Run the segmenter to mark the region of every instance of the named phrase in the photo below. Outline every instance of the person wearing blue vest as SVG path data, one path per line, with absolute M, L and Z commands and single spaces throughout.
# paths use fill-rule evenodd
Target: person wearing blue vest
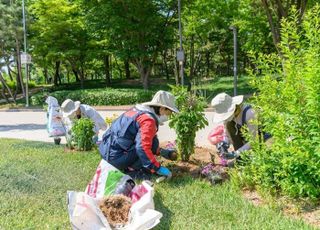
M 102 158 L 120 170 L 130 175 L 129 172 L 141 171 L 141 170 L 147 173 L 153 173 L 170 178 L 172 175 L 169 169 L 160 165 L 155 156 L 157 155 L 161 155 L 169 159 L 174 159 L 175 152 L 165 149 L 161 150 L 159 147 L 159 141 L 157 137 L 157 132 L 160 125 L 167 121 L 172 112 L 178 113 L 179 112 L 175 104 L 175 98 L 171 93 L 164 91 L 158 91 L 154 96 L 152 101 L 141 104 L 138 104 L 118 117 L 111 125 L 109 129 L 104 134 L 99 149 Z
M 251 149 L 250 143 L 246 140 L 241 131 L 242 126 L 246 125 L 249 133 L 253 136 L 260 134 L 260 131 L 257 125 L 253 122 L 256 116 L 255 112 L 250 105 L 245 105 L 243 102 L 243 95 L 232 97 L 225 93 L 220 93 L 213 98 L 211 102 L 214 112 L 213 116 L 213 120 L 215 124 L 224 123 L 227 135 L 229 139 L 233 145 L 234 151 L 224 153 L 224 157 L 227 159 L 232 159 L 239 158 L 242 152 Z M 265 141 L 272 136 L 265 133 L 263 136 Z

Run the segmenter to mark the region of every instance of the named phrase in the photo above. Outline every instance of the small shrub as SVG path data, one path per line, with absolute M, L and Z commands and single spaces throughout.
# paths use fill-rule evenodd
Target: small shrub
M 194 153 L 195 141 L 196 132 L 200 129 L 204 128 L 208 123 L 205 117 L 204 110 L 205 104 L 202 98 L 188 92 L 186 88 L 182 87 L 178 87 L 172 86 L 173 93 L 176 97 L 176 103 L 181 113 L 172 114 L 169 124 L 170 127 L 175 129 L 177 136 L 177 140 L 176 140 L 178 152 L 178 158 L 184 161 L 188 161 L 190 156 Z
M 95 134 L 93 130 L 94 125 L 93 121 L 87 118 L 82 118 L 78 120 L 77 120 L 71 130 L 72 132 L 72 139 L 74 142 L 75 147 L 79 150 L 84 151 L 86 151 L 91 150 L 94 144 L 92 138 Z

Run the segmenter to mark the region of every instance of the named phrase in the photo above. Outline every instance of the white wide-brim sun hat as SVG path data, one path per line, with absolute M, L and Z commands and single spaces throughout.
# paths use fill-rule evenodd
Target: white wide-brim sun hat
M 152 106 L 158 106 L 167 108 L 173 112 L 178 113 L 179 113 L 179 111 L 176 106 L 175 103 L 175 97 L 170 93 L 169 92 L 160 90 L 154 95 L 153 99 L 149 102 L 142 103 L 143 105 Z
M 80 105 L 80 101 L 75 101 L 75 102 L 70 99 L 66 99 L 62 104 L 61 106 L 61 110 L 63 114 L 64 117 L 69 117 L 75 113 L 73 112 L 75 112 L 79 109 Z
M 211 102 L 211 106 L 214 108 L 213 121 L 216 125 L 217 124 L 229 119 L 234 113 L 236 109 L 236 105 L 240 105 L 243 101 L 243 95 L 232 97 L 225 93 L 220 93 L 213 98 Z

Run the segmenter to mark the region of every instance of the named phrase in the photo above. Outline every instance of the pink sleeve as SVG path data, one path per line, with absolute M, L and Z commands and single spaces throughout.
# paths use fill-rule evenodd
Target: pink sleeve
M 214 145 L 224 140 L 225 138 L 225 132 L 224 128 L 225 129 L 223 124 L 220 125 L 216 126 L 210 131 L 210 132 L 208 136 L 208 139 L 211 144 Z

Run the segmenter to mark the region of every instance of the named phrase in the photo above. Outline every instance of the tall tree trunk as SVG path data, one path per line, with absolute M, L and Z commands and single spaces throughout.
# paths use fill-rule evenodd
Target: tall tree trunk
M 122 68 L 121 69 L 119 65 L 116 57 L 114 57 L 115 63 L 117 68 L 120 75 L 120 79 L 124 78 L 123 77 L 123 73 Z
M 206 68 L 207 66 L 206 71 L 207 69 L 206 73 L 206 77 L 209 77 L 210 71 L 210 51 L 208 50 L 206 50 Z
M 55 68 L 54 81 L 54 85 L 57 86 L 58 84 L 58 80 L 60 77 L 60 66 L 61 62 L 60 61 L 56 61 L 55 64 Z M 61 82 L 61 79 L 60 80 Z
M 191 36 L 190 47 L 190 70 L 189 74 L 190 80 L 193 79 L 194 75 L 195 64 L 194 57 L 195 59 L 194 55 L 195 57 L 194 48 L 194 35 Z
M 48 74 L 48 70 L 46 66 L 45 69 L 44 67 L 42 71 L 45 79 L 45 83 L 48 84 L 49 84 Z
M 70 81 L 70 72 L 68 67 L 67 69 L 67 82 L 69 85 Z
M 10 80 L 13 81 L 12 72 L 13 72 L 10 66 L 8 65 L 7 64 L 8 73 Z
M 271 30 L 273 41 L 273 42 L 275 46 L 279 53 L 278 45 L 280 41 L 280 25 L 279 25 L 275 22 L 274 21 L 271 8 L 270 8 L 268 0 L 261 0 L 261 1 L 266 13 L 269 25 Z
M 167 82 L 168 81 L 170 77 L 169 74 L 167 59 L 168 50 L 166 48 L 163 53 L 163 60 L 164 70 L 166 78 Z
M 273 41 L 274 44 L 279 54 L 281 55 L 280 51 L 278 46 L 280 42 L 281 37 L 280 39 L 281 22 L 282 18 L 287 18 L 289 13 L 290 8 L 294 5 L 298 12 L 298 24 L 300 24 L 303 16 L 305 12 L 308 0 L 297 0 L 287 1 L 287 4 L 285 8 L 283 4 L 286 1 L 277 0 L 273 1 L 269 0 L 261 0 L 262 5 L 266 13 L 269 25 L 271 30 Z
M 3 88 L 2 86 L 2 94 L 5 98 L 8 103 L 9 103 L 9 101 L 4 92 L 4 91 L 6 88 L 11 97 L 14 102 L 15 103 L 16 103 L 15 99 L 12 93 L 10 88 L 9 87 L 6 83 L 3 77 L 1 71 L 0 74 L 0 80 L 2 84 Z
M 144 62 L 140 60 L 136 60 L 135 64 L 140 74 L 141 81 L 144 89 L 146 90 L 149 89 L 149 76 L 151 72 L 152 68 L 152 66 L 149 66 L 142 63 Z
M 146 67 L 142 67 L 144 68 L 141 68 L 139 72 L 140 72 L 141 77 L 143 86 L 144 89 L 147 90 L 149 89 L 149 77 L 151 70 L 151 68 Z
M 83 62 L 81 62 L 80 73 L 80 77 L 81 83 L 80 81 L 81 85 L 81 89 L 84 89 L 84 82 L 85 76 L 84 71 Z
M 125 69 L 125 73 L 126 79 L 130 79 L 131 78 L 130 67 L 129 61 L 126 59 L 124 62 Z
M 174 55 L 174 61 L 173 59 L 174 63 L 174 69 L 175 81 L 177 87 L 179 84 L 179 75 L 177 62 L 176 57 L 176 51 L 172 52 L 174 53 L 173 57 Z
M 7 96 L 6 96 L 4 88 L 2 86 L 1 93 L 2 97 L 5 99 L 7 103 L 11 103 L 10 102 Z
M 80 82 L 80 80 L 77 69 L 76 68 L 72 66 L 72 71 L 76 79 L 76 82 Z
M 8 74 L 11 81 L 13 81 L 13 79 L 10 66 L 10 57 L 5 57 L 5 60 L 8 71 Z
M 24 87 L 23 83 L 22 72 L 21 64 L 20 51 L 20 46 L 19 42 L 17 38 L 15 38 L 16 42 L 16 53 L 17 59 L 16 61 L 17 65 L 17 69 L 16 86 L 16 95 L 20 89 L 21 90 L 24 97 L 26 96 Z
M 110 70 L 110 55 L 105 55 L 104 58 L 104 63 L 105 81 L 107 86 L 110 86 L 111 85 Z
M 13 74 L 17 75 L 17 74 L 14 70 L 10 68 L 10 73 Z M 10 67 L 10 66 L 9 65 L 9 67 Z M 14 77 L 13 78 L 14 80 Z

